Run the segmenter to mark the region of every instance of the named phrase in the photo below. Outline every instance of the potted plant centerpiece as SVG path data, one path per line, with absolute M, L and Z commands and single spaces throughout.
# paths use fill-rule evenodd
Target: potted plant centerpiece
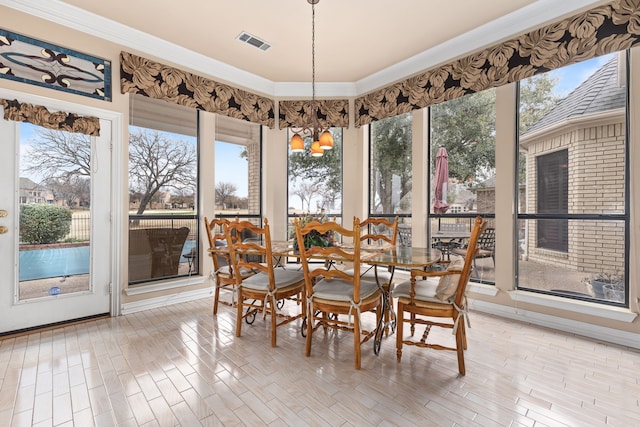
M 334 237 L 331 231 L 322 234 L 314 230 L 308 234 L 304 238 L 305 249 L 314 246 L 326 247 L 334 245 Z M 322 212 L 318 214 L 312 214 L 308 213 L 300 217 L 298 221 L 301 227 L 304 227 L 312 221 L 316 221 L 322 223 L 328 221 L 327 216 Z M 294 229 L 289 237 L 293 239 L 293 244 L 294 250 L 298 251 L 298 243 L 295 237 L 295 231 Z

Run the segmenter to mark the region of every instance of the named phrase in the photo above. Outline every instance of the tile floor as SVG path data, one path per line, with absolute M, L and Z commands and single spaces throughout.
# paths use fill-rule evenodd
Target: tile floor
M 401 364 L 395 360 L 395 336 L 385 338 L 380 355 L 374 356 L 370 342 L 365 345 L 361 371 L 353 369 L 352 336 L 347 333 L 316 333 L 310 359 L 303 356 L 304 341 L 296 323 L 279 328 L 277 348 L 269 346 L 268 325 L 260 316 L 252 326 L 243 326 L 243 337 L 235 338 L 233 331 L 235 315 L 230 307 L 221 306 L 217 318 L 211 316 L 211 300 L 206 299 L 0 340 L 0 426 L 206 426 L 210 425 L 283 426 L 391 426 L 640 426 L 640 351 L 630 349 L 479 313 L 471 313 L 471 327 L 468 331 L 469 347 L 466 353 L 467 376 L 459 377 L 454 353 L 405 347 Z M 451 334 L 443 333 L 440 338 L 451 339 Z

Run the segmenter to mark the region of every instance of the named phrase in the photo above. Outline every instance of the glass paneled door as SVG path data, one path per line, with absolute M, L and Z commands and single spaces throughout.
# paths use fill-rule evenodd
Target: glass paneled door
M 0 334 L 110 312 L 111 254 L 111 183 L 111 121 L 101 120 L 100 137 L 95 137 L 47 129 L 34 125 L 4 120 L 0 116 L 0 138 L 4 152 L 0 159 L 0 256 Z

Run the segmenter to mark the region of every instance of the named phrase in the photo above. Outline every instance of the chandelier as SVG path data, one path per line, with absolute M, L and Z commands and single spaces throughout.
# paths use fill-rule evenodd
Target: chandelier
M 290 146 L 291 152 L 304 152 L 304 141 L 301 134 L 309 135 L 312 137 L 311 152 L 311 156 L 320 157 L 324 154 L 324 150 L 329 150 L 333 148 L 333 137 L 328 129 L 321 129 L 318 124 L 318 106 L 315 97 L 316 90 L 315 89 L 315 6 L 320 0 L 307 0 L 312 7 L 312 85 L 311 122 L 304 125 L 299 129 L 295 130 L 290 142 Z

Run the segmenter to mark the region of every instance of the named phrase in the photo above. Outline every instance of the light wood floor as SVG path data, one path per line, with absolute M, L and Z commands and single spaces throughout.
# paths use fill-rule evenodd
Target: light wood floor
M 405 347 L 401 364 L 395 359 L 395 335 L 385 339 L 380 356 L 374 356 L 370 342 L 365 345 L 361 372 L 353 369 L 352 335 L 316 333 L 311 358 L 302 356 L 304 342 L 295 323 L 279 328 L 278 347 L 270 347 L 267 323 L 259 317 L 253 326 L 244 325 L 241 339 L 233 335 L 234 312 L 228 306 L 221 306 L 217 319 L 212 317 L 210 300 L 202 300 L 0 340 L 0 426 L 117 426 L 284 425 L 302 426 L 401 425 L 436 426 L 640 426 L 640 352 L 484 314 L 471 313 L 466 377 L 459 377 L 454 353 Z

